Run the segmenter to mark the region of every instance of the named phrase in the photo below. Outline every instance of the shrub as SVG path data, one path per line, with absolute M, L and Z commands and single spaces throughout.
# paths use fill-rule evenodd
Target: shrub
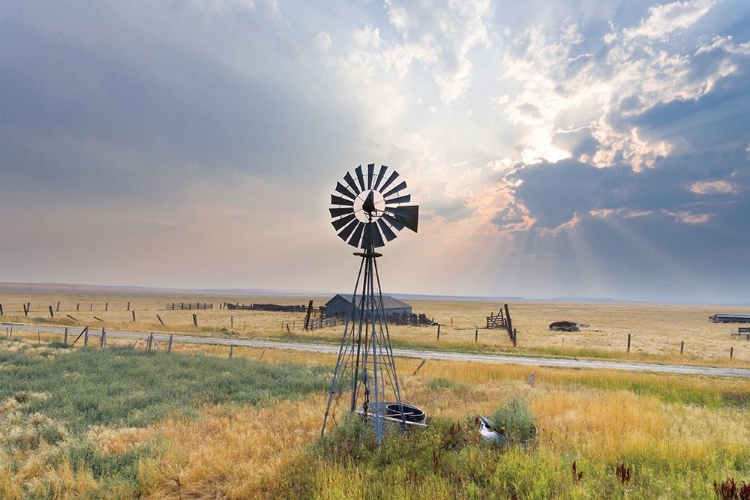
M 536 428 L 534 422 L 534 418 L 527 404 L 519 399 L 514 397 L 505 405 L 496 410 L 492 417 L 493 425 L 493 429 L 502 435 L 507 443 L 521 443 L 533 439 L 536 434 Z

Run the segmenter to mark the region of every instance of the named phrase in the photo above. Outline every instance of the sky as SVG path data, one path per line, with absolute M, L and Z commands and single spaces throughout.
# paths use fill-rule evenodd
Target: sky
M 384 292 L 398 293 L 539 298 L 565 297 L 667 302 L 750 303 L 750 4 L 745 0 L 640 1 L 582 0 L 508 2 L 464 1 L 104 0 L 51 1 L 3 0 L 0 13 L 0 281 L 72 283 L 189 288 L 250 288 L 335 292 L 352 290 L 360 261 L 334 231 L 328 210 L 336 182 L 360 164 L 386 165 L 400 173 L 420 210 L 419 233 L 404 230 L 384 248 L 378 265 Z

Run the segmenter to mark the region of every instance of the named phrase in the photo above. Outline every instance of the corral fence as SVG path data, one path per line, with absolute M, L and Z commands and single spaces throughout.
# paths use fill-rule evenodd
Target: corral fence
M 188 303 L 182 302 L 178 303 L 174 302 L 166 305 L 166 310 L 202 310 L 213 309 L 213 303 L 209 303 L 203 302 L 204 303 L 196 302 L 195 303 L 189 302 Z
M 325 318 L 310 318 L 307 323 L 307 329 L 312 330 L 330 327 L 334 327 L 338 325 L 339 321 L 336 317 Z M 298 321 L 282 322 L 281 327 L 282 330 L 286 329 L 287 331 L 296 330 L 305 330 L 305 321 L 303 320 Z

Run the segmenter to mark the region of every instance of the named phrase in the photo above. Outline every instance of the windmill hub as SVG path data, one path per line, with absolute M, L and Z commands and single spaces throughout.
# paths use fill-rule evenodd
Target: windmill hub
M 386 205 L 385 200 L 380 192 L 373 190 L 369 190 L 358 195 L 354 202 L 354 212 L 358 220 L 362 222 L 369 222 L 374 221 L 382 217 Z

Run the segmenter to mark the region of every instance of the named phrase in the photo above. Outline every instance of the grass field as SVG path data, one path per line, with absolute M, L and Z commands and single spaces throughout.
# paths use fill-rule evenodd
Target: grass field
M 318 440 L 331 359 L 326 356 L 281 355 L 269 352 L 262 362 L 256 349 L 243 351 L 247 359 L 147 352 L 129 348 L 64 349 L 55 345 L 3 340 L 0 365 L 0 498 L 361 498 L 413 498 L 417 497 L 536 498 L 714 498 L 713 481 L 750 481 L 750 425 L 745 417 L 750 406 L 750 381 L 671 376 L 537 369 L 535 386 L 525 384 L 528 368 L 439 362 L 429 362 L 414 376 L 417 360 L 400 362 L 405 399 L 422 407 L 430 416 L 429 430 L 389 435 L 381 452 L 374 448 L 371 434 L 346 420 L 341 404 L 335 407 L 334 429 L 321 444 Z M 489 415 L 513 397 L 525 402 L 533 414 L 540 434 L 534 447 L 499 449 L 479 442 L 473 422 L 475 415 Z M 631 469 L 632 479 L 624 484 L 615 476 L 618 465 Z M 572 478 L 573 461 L 584 476 L 579 480 Z
M 14 335 L 14 340 L 0 340 L 0 498 L 402 498 L 718 498 L 713 484 L 750 483 L 750 380 L 430 361 L 417 370 L 421 360 L 397 360 L 404 400 L 425 410 L 430 421 L 428 429 L 388 433 L 382 449 L 375 448 L 371 429 L 347 418 L 344 403 L 337 401 L 325 440 L 318 440 L 334 358 L 330 355 L 238 348 L 230 361 L 226 347 L 176 345 L 173 353 L 146 351 L 132 343 L 110 341 L 110 348 L 64 348 L 56 336 Z M 519 351 L 561 355 L 581 351 L 587 356 L 747 366 L 746 342 L 728 338 L 729 325 L 710 325 L 705 317 L 720 310 L 714 307 L 523 303 L 510 305 L 520 342 Z M 69 325 L 100 327 L 95 314 L 109 327 L 159 331 L 158 314 L 165 320 L 164 330 L 246 337 L 290 338 L 280 322 L 299 320 L 301 315 L 215 309 L 199 312 L 199 328 L 192 327 L 192 311 L 165 311 L 166 296 L 50 296 L 37 294 L 0 297 L 6 319 L 49 324 L 42 304 L 61 302 L 55 321 L 69 313 L 78 319 Z M 479 331 L 480 342 L 474 345 L 474 325 L 499 305 L 487 303 L 413 301 L 414 308 L 443 323 L 439 347 L 512 351 L 504 332 Z M 477 415 L 489 416 L 512 400 L 520 401 L 532 415 L 539 434 L 528 446 L 495 447 L 480 441 L 474 421 Z M 435 329 L 402 327 L 391 330 L 399 342 L 436 347 Z M 638 349 L 637 339 L 654 343 L 684 333 L 686 353 Z M 578 334 L 562 336 L 545 330 L 547 323 L 563 318 L 592 325 Z M 244 302 L 305 303 L 298 297 L 245 298 Z M 338 341 L 339 328 L 314 332 L 316 336 Z M 634 340 L 630 356 L 618 339 L 630 332 Z M 730 361 L 719 354 L 733 345 L 736 359 Z M 31 316 L 24 316 L 21 303 L 32 302 Z M 134 324 L 126 302 L 130 301 L 138 319 Z M 526 383 L 531 370 L 536 374 L 533 387 Z

